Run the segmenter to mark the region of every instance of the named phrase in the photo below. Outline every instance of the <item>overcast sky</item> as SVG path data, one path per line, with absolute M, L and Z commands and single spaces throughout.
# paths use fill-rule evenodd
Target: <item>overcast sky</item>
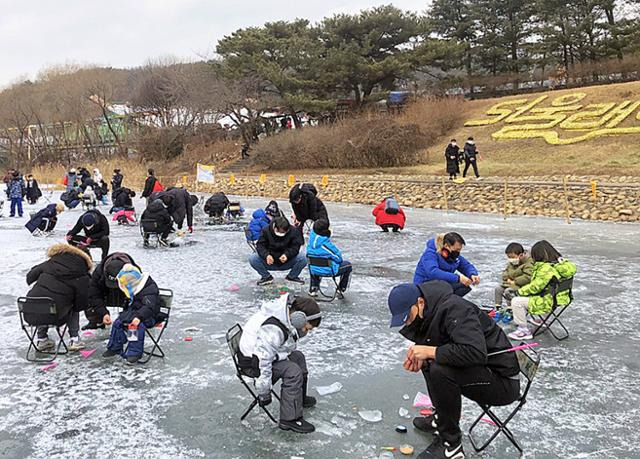
M 132 67 L 142 65 L 150 58 L 169 55 L 194 60 L 203 55 L 211 55 L 217 40 L 239 28 L 281 19 L 306 18 L 315 21 L 336 13 L 351 13 L 374 6 L 391 3 L 402 9 L 423 12 L 428 0 L 318 0 L 305 1 L 279 0 L 101 0 L 0 0 L 0 88 L 25 77 L 32 78 L 44 67 L 64 63 L 89 64 L 118 67 Z

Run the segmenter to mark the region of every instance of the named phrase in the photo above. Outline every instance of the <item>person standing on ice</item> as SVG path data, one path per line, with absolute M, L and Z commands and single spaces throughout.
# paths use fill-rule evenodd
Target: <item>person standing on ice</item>
M 312 408 L 316 403 L 316 398 L 307 395 L 308 379 L 308 371 L 304 354 L 297 349 L 298 340 L 320 324 L 322 315 L 319 307 L 314 299 L 303 297 L 296 297 L 286 294 L 276 300 L 264 303 L 259 311 L 249 318 L 243 329 L 239 345 L 238 362 L 246 374 L 256 378 L 255 385 L 260 406 L 268 406 L 272 400 L 271 393 L 273 386 L 278 380 L 282 380 L 280 399 L 280 413 L 279 428 L 299 433 L 312 433 L 316 428 L 303 418 L 303 408 Z
M 432 281 L 419 284 L 401 284 L 394 287 L 388 296 L 388 305 L 392 316 L 390 327 L 404 326 L 399 333 L 414 344 L 408 351 L 403 366 L 407 371 L 415 372 L 422 371 L 435 411 L 431 416 L 414 418 L 413 425 L 418 430 L 434 434 L 434 440 L 428 448 L 418 455 L 418 459 L 465 459 L 459 422 L 460 421 L 462 396 L 481 404 L 500 406 L 511 404 L 518 398 L 520 389 L 518 359 L 514 352 L 506 352 L 492 356 L 488 354 L 511 349 L 511 343 L 500 327 L 485 313 L 475 305 L 454 294 L 450 284 L 442 281 Z
M 315 221 L 321 219 L 329 221 L 327 210 L 324 204 L 317 196 L 318 192 L 315 186 L 309 183 L 300 183 L 292 187 L 289 194 L 289 199 L 294 213 L 295 219 L 294 225 L 302 234 L 305 222 L 309 220 Z
M 413 281 L 417 285 L 430 280 L 441 280 L 450 284 L 455 294 L 462 297 L 471 291 L 471 285 L 477 285 L 480 281 L 477 269 L 459 253 L 466 244 L 462 236 L 454 232 L 437 235 L 436 239 L 431 239 L 427 242 L 427 246 L 417 265 Z

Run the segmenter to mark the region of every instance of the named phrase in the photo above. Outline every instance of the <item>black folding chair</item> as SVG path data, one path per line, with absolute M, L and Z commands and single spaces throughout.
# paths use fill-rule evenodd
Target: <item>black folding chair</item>
M 57 313 L 57 308 L 53 300 L 47 297 L 19 297 L 17 301 L 21 327 L 27 336 L 30 343 L 26 355 L 27 361 L 44 363 L 54 361 L 58 355 L 63 355 L 68 353 L 68 349 L 64 341 L 63 336 L 67 329 L 66 320 L 61 321 Z M 59 341 L 53 352 L 49 351 L 39 351 L 34 340 L 39 326 L 46 326 L 55 328 L 59 338 Z M 38 354 L 45 355 L 49 355 L 52 357 L 39 358 Z M 32 357 L 29 356 L 32 350 L 34 351 Z
M 526 403 L 528 393 L 539 366 L 540 360 L 540 354 L 531 348 L 524 350 L 516 351 L 520 369 L 521 379 L 521 383 L 525 383 L 524 389 L 522 389 L 520 395 L 516 401 L 516 406 L 504 420 L 497 416 L 492 409 L 494 407 L 487 405 L 479 404 L 482 412 L 471 425 L 468 431 L 469 438 L 472 445 L 477 452 L 483 451 L 502 432 L 522 455 L 524 451 L 507 425 L 510 422 Z M 473 435 L 473 431 L 483 419 L 486 415 L 495 428 L 491 436 L 483 443 L 479 446 Z
M 343 299 L 344 297 L 339 288 L 339 275 L 322 275 L 317 277 L 324 278 L 329 278 L 333 280 L 334 286 L 333 294 L 329 295 L 323 292 L 320 284 L 318 287 L 318 292 L 321 296 L 315 299 L 320 302 L 333 302 L 336 298 Z M 319 268 L 327 268 L 333 273 L 333 269 L 332 260 L 329 258 L 308 256 L 307 259 L 308 263 L 307 264 L 310 276 L 312 267 Z
M 562 314 L 573 301 L 572 286 L 573 288 L 573 277 L 560 280 L 553 279 L 547 288 L 553 299 L 553 303 L 551 311 L 546 315 L 537 316 L 541 322 L 536 328 L 533 333 L 533 337 L 545 331 L 549 331 L 552 336 L 559 341 L 566 340 L 569 336 L 569 331 L 559 319 Z M 569 299 L 569 303 L 565 305 L 558 305 L 557 298 L 559 294 L 567 291 Z M 562 331 L 556 334 L 552 327 L 555 323 Z
M 226 339 L 236 371 L 236 375 L 242 384 L 252 396 L 253 400 L 240 419 L 244 420 L 255 407 L 259 406 L 269 418 L 272 421 L 277 424 L 277 421 L 267 408 L 259 405 L 258 395 L 256 393 L 250 386 L 244 378 L 255 379 L 255 377 L 246 374 L 246 370 L 240 366 L 238 356 L 240 352 L 240 340 L 243 332 L 242 327 L 238 324 L 236 324 L 228 330 L 226 334 Z M 281 398 L 271 389 L 271 393 L 279 402 Z
M 245 239 L 247 243 L 255 254 L 257 251 L 257 241 L 252 241 L 249 239 L 251 236 L 251 232 L 248 226 L 245 226 L 244 229 Z
M 140 231 L 143 239 L 149 240 L 153 237 L 155 241 L 155 247 L 160 246 L 161 232 L 158 224 L 155 220 L 143 219 L 140 222 Z

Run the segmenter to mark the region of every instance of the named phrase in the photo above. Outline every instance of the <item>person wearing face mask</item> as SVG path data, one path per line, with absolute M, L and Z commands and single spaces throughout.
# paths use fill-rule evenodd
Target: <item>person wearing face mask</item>
M 106 258 L 108 254 L 110 245 L 109 235 L 110 231 L 109 223 L 106 217 L 97 209 L 91 209 L 80 216 L 75 226 L 66 234 L 66 239 L 69 244 L 79 248 L 89 254 L 89 248 L 100 248 L 102 251 L 102 261 Z M 85 236 L 78 234 L 84 230 Z
M 460 172 L 459 168 L 460 156 L 460 150 L 457 144 L 455 139 L 452 139 L 447 146 L 445 151 L 446 165 L 446 170 L 449 175 L 449 180 L 455 179 Z
M 437 235 L 435 239 L 430 239 L 427 243 L 426 249 L 419 261 L 414 275 L 413 284 L 419 284 L 432 280 L 441 280 L 451 284 L 455 295 L 462 297 L 471 291 L 471 285 L 477 285 L 480 281 L 477 269 L 469 261 L 459 254 L 466 243 L 460 234 L 453 232 Z
M 533 269 L 533 261 L 528 255 L 521 244 L 513 242 L 507 245 L 505 252 L 508 260 L 507 266 L 502 274 L 502 284 L 495 288 L 495 305 L 496 309 L 501 309 L 503 299 L 507 299 L 507 306 L 510 306 L 510 300 L 518 289 L 530 282 Z
M 279 428 L 299 433 L 312 433 L 316 428 L 303 418 L 303 409 L 313 407 L 316 403 L 316 398 L 307 395 L 308 379 L 308 371 L 304 354 L 297 349 L 298 340 L 320 324 L 322 316 L 319 306 L 313 299 L 285 294 L 276 300 L 264 303 L 258 312 L 251 316 L 245 325 L 240 339 L 238 361 L 246 374 L 255 378 L 255 385 L 260 406 L 267 406 L 272 402 L 271 393 L 272 387 L 278 380 L 282 380 L 280 398 L 280 411 Z
M 283 217 L 277 217 L 263 229 L 256 245 L 257 253 L 250 256 L 249 261 L 252 268 L 260 274 L 261 279 L 257 281 L 257 285 L 269 285 L 274 279 L 269 271 L 289 271 L 285 279 L 293 283 L 305 284 L 299 276 L 306 265 L 306 257 L 299 253 L 303 242 L 302 233 L 291 226 L 288 220 Z
M 511 404 L 519 397 L 519 365 L 515 352 L 494 353 L 507 350 L 512 347 L 507 337 L 497 324 L 474 304 L 454 294 L 452 287 L 446 282 L 437 280 L 419 284 L 401 284 L 394 287 L 388 296 L 388 304 L 392 317 L 390 327 L 404 326 L 399 333 L 415 344 L 409 348 L 402 367 L 408 371 L 415 372 L 422 371 L 435 412 L 427 417 L 416 417 L 413 421 L 414 427 L 421 431 L 434 434 L 434 439 L 430 446 L 419 455 L 417 459 L 464 459 L 460 422 L 462 395 L 480 404 L 499 406 Z

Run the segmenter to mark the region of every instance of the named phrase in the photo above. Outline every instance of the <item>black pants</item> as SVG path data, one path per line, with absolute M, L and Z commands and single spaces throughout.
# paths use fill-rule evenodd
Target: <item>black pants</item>
M 519 395 L 519 379 L 512 379 L 500 376 L 483 366 L 463 368 L 453 367 L 430 362 L 422 370 L 426 381 L 429 394 L 437 415 L 438 431 L 442 439 L 453 445 L 458 444 L 462 436 L 459 424 L 461 413 L 461 397 L 464 396 L 478 403 L 493 406 L 507 405 L 515 401 Z
M 338 285 L 338 289 L 345 293 L 349 285 L 350 277 L 353 269 L 351 263 L 347 261 L 343 261 L 338 269 L 337 276 L 340 276 L 340 280 Z M 319 287 L 321 283 L 322 276 L 312 275 L 310 277 L 310 287 Z
M 467 158 L 465 158 L 465 167 L 463 171 L 463 177 L 466 177 L 467 172 L 470 166 L 472 166 L 476 177 L 479 177 L 479 174 L 477 164 L 477 159 L 475 158 L 471 159 Z
M 167 226 L 163 227 L 161 226 L 157 228 L 157 234 L 160 234 L 162 239 L 166 240 L 172 231 L 172 226 Z M 150 233 L 145 232 L 143 238 L 145 242 L 149 240 Z
M 471 287 L 469 287 L 459 282 L 451 284 L 450 284 L 453 289 L 455 295 L 460 296 L 458 297 L 463 297 L 471 291 Z
M 393 232 L 397 232 L 400 230 L 400 226 L 396 224 L 381 224 L 380 227 L 382 228 L 383 232 L 387 232 L 391 229 Z
M 91 257 L 89 249 L 92 248 L 100 248 L 102 252 L 102 256 L 101 259 L 104 260 L 107 256 L 109 252 L 110 245 L 110 241 L 107 235 L 98 240 L 92 240 L 91 244 L 87 247 L 83 245 L 84 246 L 79 246 L 80 243 L 85 243 L 87 238 L 86 236 L 75 235 L 77 236 L 73 236 L 69 243 L 71 245 L 79 248 L 85 252 Z

